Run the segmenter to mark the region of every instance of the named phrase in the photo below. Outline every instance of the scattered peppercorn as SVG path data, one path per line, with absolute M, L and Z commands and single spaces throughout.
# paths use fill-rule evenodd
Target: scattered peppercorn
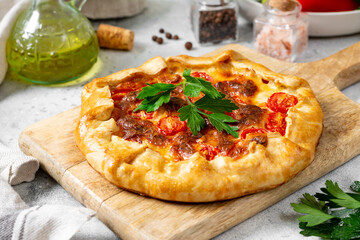
M 166 38 L 171 39 L 172 38 L 172 34 L 168 32 L 165 34 Z
M 174 40 L 178 40 L 179 38 L 179 36 L 178 35 L 174 35 L 173 38 Z
M 156 39 L 156 41 L 158 44 L 162 44 L 163 42 L 163 38 L 159 37 Z
M 160 33 L 164 33 L 164 29 L 162 28 L 160 29 L 159 30 Z
M 192 48 L 192 43 L 191 42 L 187 42 L 185 43 L 185 47 L 187 50 L 191 50 Z
M 158 37 L 154 35 L 152 37 L 153 42 L 154 41 L 156 41 Z

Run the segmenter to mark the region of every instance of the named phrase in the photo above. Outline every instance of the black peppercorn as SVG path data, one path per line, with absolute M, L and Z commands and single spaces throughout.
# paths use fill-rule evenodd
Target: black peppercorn
M 159 30 L 160 33 L 164 33 L 164 29 L 162 28 L 160 29 Z
M 163 38 L 159 37 L 158 37 L 156 41 L 158 44 L 162 44 L 163 42 Z
M 168 32 L 165 34 L 166 38 L 171 39 L 172 38 L 172 34 Z
M 192 48 L 192 43 L 191 42 L 187 42 L 185 43 L 185 47 L 187 50 L 191 50 Z
M 156 41 L 158 37 L 154 35 L 153 37 L 152 35 L 152 40 L 155 41 Z

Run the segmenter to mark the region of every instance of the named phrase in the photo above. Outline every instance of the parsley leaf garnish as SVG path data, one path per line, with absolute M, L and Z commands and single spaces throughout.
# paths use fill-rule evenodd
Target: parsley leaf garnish
M 193 105 L 188 105 L 179 109 L 178 112 L 180 112 L 180 113 L 179 117 L 181 121 L 187 121 L 189 127 L 194 136 L 205 126 L 205 121 L 203 117 L 200 114 L 197 108 Z
M 208 118 L 211 124 L 219 131 L 223 130 L 237 138 L 238 136 L 237 127 L 228 125 L 228 123 L 238 122 L 231 117 L 225 114 L 225 112 L 231 112 L 239 108 L 234 103 L 227 99 L 224 99 L 225 95 L 221 93 L 209 82 L 201 78 L 194 77 L 190 76 L 191 70 L 185 69 L 183 76 L 185 80 L 175 85 L 173 84 L 157 83 L 144 87 L 137 97 L 139 99 L 143 99 L 142 103 L 133 111 L 144 110 L 150 112 L 158 110 L 160 106 L 170 101 L 172 91 L 177 87 L 182 85 L 185 98 L 189 104 L 181 108 L 177 111 L 180 113 L 179 117 L 181 121 L 187 121 L 187 125 L 191 128 L 190 129 L 194 136 L 205 126 L 204 116 Z M 197 97 L 202 93 L 205 95 L 194 103 L 189 100 L 190 97 Z M 203 110 L 209 111 L 205 113 Z
M 334 227 L 334 229 L 331 234 L 331 239 L 359 239 L 360 237 L 360 209 L 356 209 L 358 210 L 354 213 L 349 215 L 349 217 L 343 218 L 339 224 L 338 225 Z
M 217 90 L 211 83 L 201 78 L 193 77 L 190 74 L 191 70 L 189 69 L 190 70 L 185 69 L 184 73 L 183 71 L 183 76 L 185 79 L 184 95 L 190 97 L 196 97 L 200 95 L 200 92 L 202 92 L 206 95 L 212 99 L 221 98 L 223 98 L 223 95 L 219 92 Z
M 333 182 L 328 180 L 325 184 L 326 186 L 326 188 L 331 195 L 333 197 L 329 200 L 341 206 L 349 209 L 353 209 L 360 208 L 360 202 L 356 200 L 346 193 L 342 191 L 339 187 L 337 183 L 333 183 Z
M 231 102 L 231 100 L 226 99 L 222 99 L 216 98 L 218 99 L 212 99 L 206 95 L 205 96 L 198 100 L 194 103 L 197 108 L 206 110 L 214 113 L 218 113 L 231 112 L 234 110 L 238 109 L 238 108 L 235 104 Z
M 360 182 L 356 180 L 350 189 L 358 193 L 347 193 L 340 189 L 337 183 L 328 180 L 325 184 L 326 188 L 321 188 L 322 193 L 317 193 L 313 196 L 307 193 L 305 193 L 301 199 L 299 204 L 291 203 L 291 205 L 295 211 L 306 215 L 299 217 L 298 220 L 300 221 L 299 226 L 302 230 L 300 233 L 305 236 L 317 236 L 326 239 L 356 239 L 360 238 Z
M 328 214 L 316 207 L 309 205 L 305 203 L 296 204 L 292 203 L 291 205 L 295 211 L 300 213 L 307 214 L 298 218 L 299 221 L 303 222 L 307 222 L 307 226 L 314 226 L 324 222 L 330 219 L 334 218 L 334 216 Z
M 142 103 L 133 111 L 141 110 L 145 110 L 148 112 L 150 112 L 158 110 L 161 105 L 170 101 L 171 93 L 171 91 L 175 89 L 178 85 L 159 83 L 155 83 L 157 84 L 149 85 L 148 83 L 148 86 L 143 88 L 141 92 L 138 94 L 137 98 L 139 99 L 143 99 Z
M 220 131 L 224 130 L 232 135 L 237 138 L 239 133 L 235 132 L 239 129 L 237 127 L 228 125 L 228 124 L 225 123 L 233 122 L 237 122 L 236 120 L 229 116 L 223 113 L 215 113 L 211 114 L 206 114 L 211 124 L 219 131 Z
M 170 91 L 170 92 L 176 88 L 176 85 L 171 84 L 159 83 L 152 84 L 154 85 L 146 84 L 149 86 L 144 87 L 137 97 L 139 99 L 143 99 L 147 97 L 151 97 L 162 92 L 166 92 Z

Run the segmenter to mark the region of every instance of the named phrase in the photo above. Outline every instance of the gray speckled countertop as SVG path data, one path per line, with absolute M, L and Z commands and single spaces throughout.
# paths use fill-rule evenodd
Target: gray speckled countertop
M 140 65 L 149 58 L 160 55 L 164 57 L 186 53 L 190 55 L 199 56 L 222 46 L 221 44 L 212 46 L 204 47 L 197 44 L 192 33 L 189 18 L 190 8 L 187 1 L 155 0 L 148 0 L 148 6 L 142 14 L 132 18 L 102 21 L 92 21 L 95 28 L 102 22 L 131 29 L 135 32 L 135 44 L 133 50 L 129 52 L 125 52 L 110 50 L 100 50 L 99 61 L 94 69 L 87 76 L 83 77 L 84 81 L 70 86 L 47 87 L 30 84 L 15 79 L 9 73 L 0 88 L 0 141 L 8 147 L 17 148 L 18 136 L 25 127 L 38 121 L 80 105 L 80 96 L 83 85 L 92 78 L 104 76 L 123 69 Z M 360 180 L 360 155 L 347 163 L 267 209 L 218 236 L 214 239 L 304 239 L 299 233 L 298 223 L 296 219 L 298 216 L 291 208 L 289 203 L 294 202 L 305 192 L 314 193 L 324 186 L 325 179 L 331 179 L 338 182 L 341 187 L 348 187 L 353 180 Z M 80 204 L 46 173 L 41 170 L 37 173 L 35 181 L 28 183 L 24 183 L 14 187 L 28 205 L 57 204 L 80 206 Z M 311 38 L 306 53 L 298 60 L 305 62 L 321 59 L 353 44 L 360 41 L 360 34 L 329 38 Z M 83 226 L 73 239 L 117 239 L 116 235 L 97 219 L 95 218 Z M 151 36 L 158 33 L 160 27 L 180 36 L 179 41 L 165 39 L 164 45 L 158 45 L 151 40 Z M 252 26 L 244 22 L 240 26 L 240 44 L 252 48 Z M 360 103 L 360 82 L 343 90 L 343 94 Z M 183 44 L 187 41 L 193 42 L 194 46 L 192 51 L 186 51 Z

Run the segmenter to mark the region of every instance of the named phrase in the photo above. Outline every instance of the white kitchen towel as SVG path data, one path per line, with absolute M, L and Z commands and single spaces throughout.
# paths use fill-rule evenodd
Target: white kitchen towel
M 0 0 L 0 57 L 0 84 L 1 84 L 6 74 L 8 66 L 6 59 L 6 43 L 11 31 L 13 25 L 15 21 L 21 12 L 29 6 L 31 0 Z
M 0 142 L 0 170 L 1 174 L 0 183 L 0 239 L 33 240 L 55 240 L 70 239 L 80 228 L 83 224 L 95 216 L 95 212 L 89 209 L 81 207 L 82 208 L 59 205 L 47 205 L 30 207 L 25 204 L 20 197 L 9 184 L 13 185 L 21 183 L 25 181 L 30 181 L 34 179 L 35 174 L 39 167 L 39 162 L 35 159 L 25 155 L 19 150 L 10 150 Z
M 69 239 L 79 230 L 81 226 L 95 215 L 95 212 L 89 209 L 59 205 L 48 205 L 29 207 L 24 203 L 16 192 L 4 181 L 0 179 L 0 202 L 1 206 L 0 211 L 0 239 L 27 240 L 62 240 Z
M 1 172 L 0 174 L 2 179 L 11 185 L 15 185 L 19 184 L 23 182 L 30 182 L 35 178 L 35 174 L 39 168 L 39 164 L 38 160 L 33 158 L 34 157 L 27 156 L 19 150 L 13 150 L 8 148 L 0 143 L 0 168 Z

